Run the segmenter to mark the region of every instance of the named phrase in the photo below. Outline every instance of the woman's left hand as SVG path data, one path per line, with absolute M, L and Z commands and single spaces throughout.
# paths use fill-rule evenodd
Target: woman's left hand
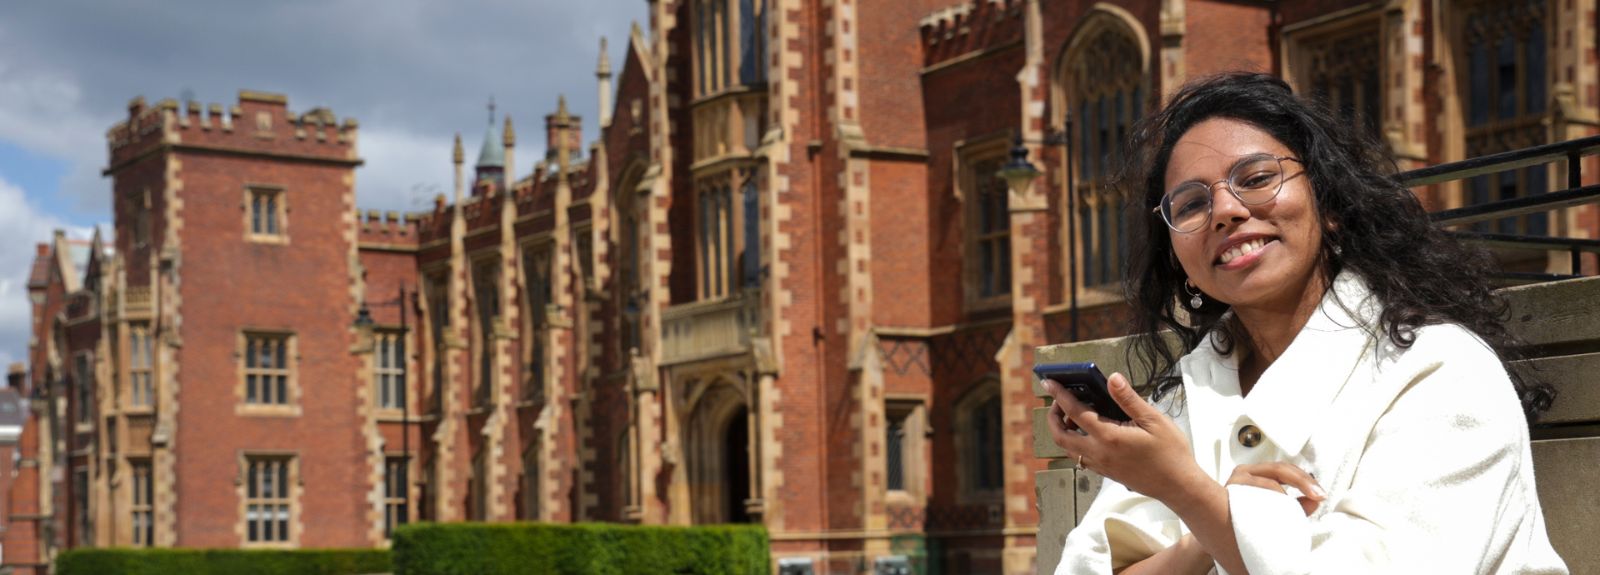
M 1137 394 L 1121 373 L 1113 373 L 1108 380 L 1109 393 L 1131 420 L 1120 422 L 1099 415 L 1054 381 L 1046 380 L 1043 386 L 1055 401 L 1048 418 L 1054 442 L 1082 466 L 1112 479 L 1134 491 L 1169 504 L 1168 499 L 1195 488 L 1198 482 L 1216 483 L 1194 462 L 1186 436 L 1174 421 Z

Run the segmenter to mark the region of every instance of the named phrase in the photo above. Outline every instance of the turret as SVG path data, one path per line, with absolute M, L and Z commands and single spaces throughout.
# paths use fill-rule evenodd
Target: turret
M 561 152 L 565 151 L 569 158 L 581 152 L 582 143 L 581 126 L 581 118 L 570 114 L 567 107 L 565 96 L 560 96 L 557 113 L 546 116 L 547 138 L 547 143 L 546 161 L 557 160 Z
M 489 121 L 480 150 L 480 154 L 476 166 L 476 182 L 488 181 L 494 183 L 498 188 L 504 181 L 505 155 L 504 142 L 495 126 L 495 104 L 491 98 L 489 105 Z M 474 190 L 482 189 L 475 183 Z

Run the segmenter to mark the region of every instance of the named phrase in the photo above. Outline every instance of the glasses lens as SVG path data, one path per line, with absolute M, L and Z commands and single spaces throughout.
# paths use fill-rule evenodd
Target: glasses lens
M 1275 156 L 1265 155 L 1256 155 L 1248 158 L 1236 165 L 1229 179 L 1229 184 L 1242 202 L 1251 205 L 1259 205 L 1272 200 L 1281 188 L 1283 179 L 1281 162 Z
M 1211 210 L 1211 194 L 1209 188 L 1196 182 L 1180 187 L 1168 193 L 1162 205 L 1162 214 L 1170 226 L 1175 230 L 1181 232 L 1192 232 L 1204 226 Z

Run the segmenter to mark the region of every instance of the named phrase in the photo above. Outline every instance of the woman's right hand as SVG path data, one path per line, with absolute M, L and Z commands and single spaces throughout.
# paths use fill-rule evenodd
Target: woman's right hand
M 1281 493 L 1287 493 L 1283 486 L 1288 485 L 1295 487 L 1304 495 L 1297 498 L 1307 516 L 1311 515 L 1326 497 L 1326 493 L 1310 474 L 1296 466 L 1283 462 L 1244 464 L 1235 467 L 1226 485 L 1247 485 L 1275 491 Z

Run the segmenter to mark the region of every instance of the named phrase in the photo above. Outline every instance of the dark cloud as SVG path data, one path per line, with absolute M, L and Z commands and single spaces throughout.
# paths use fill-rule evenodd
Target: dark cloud
M 23 189 L 17 182 L 39 180 L 16 174 L 0 174 L 0 296 L 0 362 L 24 356 L 27 336 L 25 283 L 34 243 L 48 240 L 52 228 L 70 228 L 78 237 L 109 217 L 109 183 L 98 174 L 106 159 L 104 133 L 125 115 L 127 101 L 138 95 L 153 101 L 189 93 L 202 102 L 232 104 L 241 88 L 285 93 L 297 112 L 321 105 L 361 122 L 361 151 L 368 163 L 357 172 L 358 205 L 375 209 L 419 209 L 451 185 L 449 148 L 453 134 L 460 132 L 474 158 L 486 124 L 485 104 L 492 94 L 502 114 L 511 113 L 523 137 L 518 172 L 531 171 L 531 158 L 542 156 L 542 117 L 555 109 L 558 94 L 567 94 L 571 111 L 584 117 L 586 140 L 596 137 L 595 67 L 600 36 L 609 36 L 612 62 L 619 66 L 632 21 L 647 22 L 647 0 L 434 1 L 394 0 L 147 1 L 17 0 L 0 2 L 0 139 L 15 148 L 63 162 L 68 170 L 57 189 Z
M 126 102 L 138 94 L 153 100 L 190 93 L 203 102 L 232 103 L 241 87 L 285 93 L 296 111 L 322 105 L 361 121 L 368 162 L 357 181 L 389 189 L 361 189 L 362 203 L 403 208 L 405 181 L 428 186 L 448 182 L 448 140 L 458 130 L 471 147 L 481 140 L 489 96 L 529 135 L 539 134 L 543 115 L 554 110 L 558 94 L 566 93 L 573 112 L 584 116 L 587 139 L 595 137 L 595 65 L 600 35 L 610 36 L 613 61 L 619 61 L 631 22 L 646 21 L 648 5 L 644 0 L 607 0 L 522 2 L 394 0 L 211 2 L 192 0 L 129 2 L 68 0 L 43 2 L 9 2 L 0 7 L 0 47 L 13 56 L 0 62 L 76 86 L 80 95 L 73 112 L 87 119 L 97 138 L 124 113 Z M 420 149 L 438 150 L 437 177 L 425 179 L 411 160 L 387 166 L 383 153 L 414 154 Z M 103 195 L 105 186 L 69 180 L 65 194 Z M 542 152 L 542 143 L 525 136 L 526 150 Z M 82 158 L 104 157 L 103 144 Z M 103 202 L 89 201 L 89 212 L 102 211 Z

